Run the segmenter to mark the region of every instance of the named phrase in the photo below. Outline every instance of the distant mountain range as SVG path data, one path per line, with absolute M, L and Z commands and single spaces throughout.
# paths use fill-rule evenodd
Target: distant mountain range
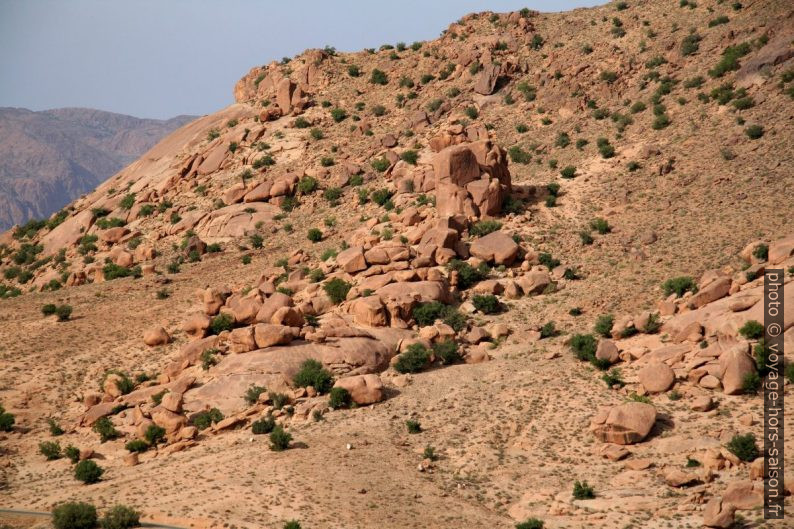
M 196 116 L 179 116 L 166 120 L 144 119 L 92 109 L 78 108 L 66 108 L 35 112 L 24 108 L 0 108 L 0 232 L 30 219 L 47 217 L 81 195 L 94 189 L 102 182 L 139 157 L 170 132 L 193 120 Z

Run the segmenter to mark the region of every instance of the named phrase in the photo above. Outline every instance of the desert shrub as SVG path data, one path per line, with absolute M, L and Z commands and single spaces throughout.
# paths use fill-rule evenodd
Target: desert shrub
M 194 426 L 199 430 L 203 430 L 210 427 L 214 423 L 220 422 L 225 417 L 220 410 L 216 408 L 212 408 L 212 409 L 199 412 L 192 418 L 191 423 Z
M 595 357 L 597 346 L 596 338 L 590 334 L 576 334 L 571 339 L 569 344 L 576 357 L 580 360 L 588 361 Z
M 47 316 L 55 314 L 57 306 L 53 304 L 44 304 L 46 305 L 42 306 L 41 311 L 43 315 Z
M 450 340 L 446 340 L 442 342 L 437 342 L 432 345 L 432 349 L 435 356 L 442 364 L 447 365 L 453 364 L 463 360 L 463 358 L 459 351 L 457 342 Z
M 490 271 L 486 263 L 482 263 L 476 268 L 472 267 L 469 263 L 456 259 L 454 259 L 447 264 L 448 271 L 458 271 L 458 288 L 464 290 L 478 282 L 487 278 Z
M 415 150 L 407 150 L 400 154 L 400 158 L 407 163 L 412 165 L 416 165 L 418 158 L 418 152 Z
M 210 325 L 208 329 L 209 334 L 213 335 L 217 335 L 224 331 L 231 330 L 234 326 L 234 317 L 226 313 L 221 313 L 216 316 L 211 320 Z
M 472 297 L 472 302 L 476 309 L 481 312 L 487 314 L 493 314 L 498 313 L 501 309 L 500 302 L 496 296 L 488 294 L 489 295 L 476 295 Z
M 720 60 L 714 68 L 708 71 L 709 75 L 714 78 L 718 78 L 723 76 L 728 72 L 737 70 L 740 68 L 739 59 L 749 53 L 752 49 L 751 45 L 748 42 L 726 47 L 723 52 Z
M 314 243 L 320 242 L 323 238 L 323 234 L 321 230 L 317 228 L 310 228 L 307 233 L 307 239 Z
M 274 429 L 276 425 L 275 418 L 271 415 L 269 415 L 252 423 L 252 433 L 256 435 L 260 435 L 267 434 L 271 433 Z
M 73 308 L 69 305 L 60 305 L 56 308 L 55 313 L 57 316 L 58 321 L 69 321 Z
M 761 380 L 760 375 L 756 372 L 750 372 L 745 375 L 742 380 L 742 389 L 745 394 L 750 394 L 754 395 L 757 394 L 761 386 Z
M 217 350 L 219 349 L 211 348 L 203 351 L 200 357 L 202 368 L 205 371 L 217 363 L 216 355 L 219 351 Z
M 130 193 L 123 197 L 119 204 L 120 209 L 129 210 L 134 206 L 135 202 L 136 195 L 134 193 Z
M 413 343 L 405 351 L 399 355 L 393 367 L 400 373 L 416 373 L 421 371 L 429 361 L 430 356 L 430 352 L 426 347 L 419 343 Z
M 648 321 L 642 331 L 648 334 L 652 334 L 658 332 L 661 326 L 661 324 L 658 313 L 654 313 L 649 316 Z
M 580 481 L 578 480 L 574 483 L 573 494 L 574 499 L 580 500 L 587 499 L 591 499 L 595 498 L 595 494 L 593 488 L 585 481 Z
M 390 165 L 389 160 L 384 157 L 378 158 L 371 160 L 370 164 L 376 171 L 381 172 L 385 171 Z
M 594 240 L 593 236 L 591 235 L 589 231 L 585 230 L 583 230 L 579 232 L 580 239 L 583 245 L 589 245 L 593 244 Z
M 308 175 L 305 175 L 299 180 L 298 185 L 298 190 L 303 194 L 309 194 L 315 191 L 318 187 L 318 181 L 314 178 Z
M 617 73 L 613 71 L 602 71 L 601 75 L 600 76 L 601 80 L 606 82 L 608 84 L 612 84 L 617 78 Z
M 275 165 L 275 160 L 271 154 L 266 154 L 258 158 L 253 161 L 252 166 L 255 169 L 259 169 L 263 167 Z
M 600 234 L 606 234 L 610 232 L 611 228 L 606 220 L 602 218 L 593 218 L 590 223 L 590 227 L 595 230 Z
M 410 419 L 405 421 L 406 427 L 409 434 L 417 434 L 422 432 L 421 426 L 419 422 L 415 420 Z
M 786 378 L 790 383 L 794 384 L 794 363 L 790 363 L 785 366 L 784 374 Z
M 294 520 L 289 520 L 291 521 L 288 521 L 284 524 L 283 529 L 302 529 L 302 527 L 298 521 Z
M 388 77 L 386 73 L 376 68 L 372 70 L 370 79 L 370 83 L 375 84 L 384 85 L 388 84 Z
M 354 65 L 350 65 L 349 67 L 348 65 L 348 75 L 351 77 L 359 77 L 361 73 L 360 69 L 358 66 Z
M 761 138 L 763 136 L 764 132 L 763 126 L 759 125 L 752 125 L 745 128 L 745 133 L 749 138 L 753 140 Z
M 448 306 L 436 301 L 431 301 L 433 302 L 422 303 L 415 306 L 412 310 L 412 315 L 414 319 L 419 326 L 425 326 L 432 325 L 435 321 L 443 316 Z
M 96 421 L 93 427 L 94 431 L 99 434 L 102 443 L 116 438 L 120 435 L 115 428 L 111 420 L 107 417 L 102 417 Z
M 687 56 L 691 55 L 695 53 L 699 50 L 699 44 L 702 39 L 702 37 L 696 33 L 691 33 L 682 40 L 680 48 L 682 56 Z
M 759 322 L 755 320 L 749 320 L 739 329 L 739 333 L 746 338 L 752 340 L 758 339 L 764 336 L 764 326 Z
M 501 229 L 502 225 L 500 222 L 493 220 L 481 220 L 473 224 L 469 230 L 472 236 L 480 237 L 484 236 Z
M 276 451 L 282 451 L 287 449 L 292 438 L 291 434 L 285 431 L 282 426 L 278 425 L 272 429 L 269 437 L 271 450 Z
M 345 300 L 352 286 L 351 284 L 340 278 L 334 278 L 324 283 L 323 289 L 330 299 L 336 304 L 340 303 Z
M 560 173 L 563 178 L 570 179 L 575 177 L 576 172 L 576 168 L 573 166 L 568 165 L 560 171 Z
M 311 123 L 302 116 L 299 116 L 295 121 L 294 123 L 295 127 L 300 129 L 307 128 L 311 126 Z
M 47 460 L 54 460 L 58 459 L 62 457 L 60 443 L 53 441 L 44 441 L 39 444 L 39 450 L 42 455 L 44 455 Z
M 731 440 L 727 443 L 726 448 L 742 461 L 750 462 L 759 457 L 759 450 L 756 444 L 755 436 L 751 433 L 748 433 L 743 435 L 737 434 L 733 436 Z
M 107 263 L 103 268 L 103 275 L 106 281 L 112 280 L 120 278 L 130 277 L 139 278 L 142 274 L 140 266 L 137 266 L 130 268 L 118 265 L 114 263 Z
M 372 201 L 381 206 L 384 206 L 391 197 L 392 195 L 391 191 L 384 189 L 379 189 L 371 192 L 371 197 Z
M 331 187 L 326 189 L 323 193 L 323 198 L 333 204 L 341 198 L 342 194 L 342 190 L 337 187 Z
M 555 336 L 557 333 L 556 326 L 554 321 L 549 321 L 541 327 L 540 334 L 541 339 Z
M 603 158 L 607 159 L 613 157 L 615 153 L 615 149 L 610 143 L 608 139 L 602 137 L 597 139 L 597 144 L 599 152 Z
M 51 418 L 48 418 L 47 421 L 51 435 L 55 436 L 59 436 L 64 434 L 65 432 L 55 420 Z
M 331 373 L 323 367 L 322 363 L 313 359 L 308 359 L 302 363 L 298 371 L 295 375 L 293 379 L 296 386 L 303 387 L 312 386 L 320 394 L 327 393 L 331 388 L 333 384 L 333 377 Z
M 74 469 L 75 478 L 80 481 L 86 484 L 92 484 L 99 481 L 104 471 L 97 463 L 90 459 L 89 459 L 78 462 L 75 466 Z
M 479 117 L 479 113 L 477 109 L 473 106 L 469 106 L 464 109 L 464 113 L 468 118 L 472 119 L 476 119 Z
M 540 264 L 546 266 L 550 270 L 552 270 L 561 264 L 559 260 L 553 257 L 551 253 L 545 252 L 541 252 L 538 256 L 538 260 Z
M 687 276 L 679 276 L 666 280 L 662 285 L 662 289 L 665 295 L 668 296 L 675 292 L 677 297 L 683 296 L 685 292 L 689 291 L 693 293 L 697 292 L 697 288 L 695 280 L 691 277 Z
M 347 389 L 340 387 L 333 387 L 329 393 L 329 407 L 333 409 L 349 408 L 352 403 L 352 397 Z
M 80 450 L 72 445 L 68 445 L 64 450 L 64 455 L 69 459 L 72 464 L 76 464 L 79 460 L 80 454 Z
M 605 337 L 609 337 L 614 323 L 614 316 L 611 314 L 605 314 L 598 317 L 594 326 L 594 331 L 599 334 Z
M 541 520 L 536 518 L 531 518 L 526 520 L 515 525 L 515 529 L 543 529 L 545 523 Z
M 265 387 L 255 385 L 251 385 L 246 391 L 243 397 L 245 401 L 248 405 L 253 405 L 257 403 L 260 395 L 266 391 Z
M 508 154 L 512 162 L 516 163 L 527 164 L 531 161 L 531 154 L 523 149 L 517 145 L 513 145 L 508 150 Z
M 129 507 L 122 505 L 116 505 L 105 514 L 100 523 L 102 529 L 128 529 L 140 526 L 140 513 Z
M 622 378 L 621 372 L 618 368 L 614 368 L 608 372 L 603 374 L 602 379 L 606 384 L 610 388 L 616 385 L 622 386 L 626 384 L 625 383 Z
M 165 439 L 166 431 L 164 428 L 154 424 L 149 425 L 144 433 L 144 438 L 149 444 L 153 446 L 161 442 Z
M 284 394 L 273 392 L 268 393 L 268 398 L 272 404 L 275 409 L 280 409 L 284 407 L 289 401 L 289 397 Z
M 150 445 L 146 441 L 138 439 L 129 441 L 125 445 L 125 449 L 130 452 L 134 452 L 141 453 L 147 451 Z
M 713 19 L 708 22 L 708 26 L 709 28 L 728 23 L 730 19 L 726 16 L 724 14 Z
M 70 502 L 59 505 L 53 509 L 52 513 L 53 525 L 55 529 L 95 529 L 97 522 L 97 515 L 96 508 L 92 505 L 80 502 Z
M 331 110 L 331 115 L 333 120 L 338 123 L 342 121 L 347 118 L 347 114 L 345 110 L 337 107 Z

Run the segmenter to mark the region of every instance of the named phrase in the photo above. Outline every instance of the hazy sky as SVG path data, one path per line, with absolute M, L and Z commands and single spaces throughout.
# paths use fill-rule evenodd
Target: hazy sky
M 90 107 L 143 117 L 164 118 L 180 114 L 207 114 L 231 104 L 233 84 L 252 67 L 297 54 L 307 48 L 331 45 L 344 52 L 391 43 L 435 39 L 446 26 L 468 12 L 490 10 L 503 12 L 527 7 L 543 11 L 556 11 L 603 3 L 591 0 L 291 0 L 0 0 L 0 106 L 26 107 L 35 110 L 73 106 Z

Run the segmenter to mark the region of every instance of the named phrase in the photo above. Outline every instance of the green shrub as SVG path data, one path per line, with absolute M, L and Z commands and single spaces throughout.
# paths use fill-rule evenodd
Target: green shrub
M 585 230 L 583 230 L 579 232 L 580 239 L 583 245 L 589 245 L 593 244 L 594 240 L 593 236 L 591 235 L 589 231 Z
M 312 386 L 320 394 L 326 393 L 333 387 L 333 377 L 331 373 L 323 367 L 322 363 L 313 359 L 308 359 L 302 363 L 298 371 L 294 376 L 293 381 L 296 386 L 303 387 Z
M 199 412 L 192 418 L 191 423 L 199 430 L 203 430 L 224 419 L 224 416 L 220 410 L 216 408 L 212 408 L 212 409 Z
M 54 460 L 58 459 L 62 457 L 60 444 L 58 442 L 50 441 L 44 441 L 39 444 L 39 450 L 42 455 L 44 455 L 47 460 Z
M 743 378 L 742 383 L 742 389 L 745 394 L 750 394 L 754 395 L 757 394 L 761 386 L 761 380 L 760 375 L 756 372 L 751 372 L 746 374 Z
M 275 418 L 271 415 L 269 415 L 252 423 L 252 434 L 259 435 L 268 434 L 272 432 L 276 426 Z
M 282 451 L 287 449 L 292 438 L 291 434 L 285 431 L 282 426 L 278 425 L 273 428 L 270 434 L 270 448 L 274 451 Z
M 595 498 L 595 494 L 593 488 L 585 481 L 581 481 L 577 480 L 574 485 L 573 492 L 573 498 L 579 500 L 587 499 L 591 499 Z
M 316 243 L 321 241 L 323 237 L 323 234 L 321 230 L 317 228 L 310 228 L 307 233 L 307 237 L 311 242 Z
M 784 373 L 786 378 L 787 378 L 790 383 L 794 384 L 794 363 L 791 363 L 786 365 Z M 2 429 L 1 427 L 0 430 Z
M 372 201 L 381 206 L 384 206 L 391 197 L 392 195 L 391 191 L 384 189 L 379 189 L 371 193 L 371 197 Z
M 105 442 L 117 438 L 120 434 L 115 428 L 111 420 L 107 417 L 102 417 L 96 421 L 93 427 L 93 430 L 100 435 L 101 442 Z
M 434 355 L 442 364 L 447 365 L 453 364 L 462 361 L 463 358 L 459 351 L 457 343 L 453 340 L 446 340 L 442 342 L 437 342 L 432 345 L 432 350 Z
M 429 361 L 430 357 L 430 352 L 426 347 L 419 343 L 413 343 L 405 351 L 399 355 L 393 367 L 400 373 L 416 373 L 422 371 Z
M 102 529 L 128 529 L 140 526 L 140 513 L 129 507 L 122 505 L 116 505 L 107 512 L 100 522 Z
M 602 71 L 602 72 L 600 76 L 601 80 L 606 82 L 608 84 L 612 84 L 617 78 L 617 73 L 613 71 Z
M 342 190 L 337 187 L 330 187 L 323 192 L 323 198 L 328 201 L 333 203 L 339 200 L 342 195 Z
M 146 441 L 138 439 L 129 441 L 125 445 L 125 449 L 130 452 L 134 452 L 141 453 L 147 451 L 150 445 Z
M 445 312 L 448 306 L 436 301 L 431 301 L 433 302 L 422 303 L 415 306 L 412 310 L 412 315 L 417 324 L 421 327 L 431 325 L 438 319 L 441 319 Z
M 215 355 L 219 352 L 218 349 L 211 348 L 203 351 L 200 357 L 202 368 L 205 371 L 218 362 Z
M 748 433 L 744 435 L 734 435 L 731 440 L 727 443 L 726 448 L 742 461 L 750 462 L 759 457 L 759 450 L 756 444 L 755 436 L 751 433 Z
M 415 420 L 410 419 L 405 421 L 406 427 L 409 434 L 417 434 L 422 432 L 421 426 L 419 422 Z
M 546 252 L 541 252 L 538 256 L 538 260 L 540 264 L 546 266 L 550 270 L 552 270 L 561 264 L 559 260 L 553 257 L 550 253 Z
M 57 306 L 53 304 L 46 304 L 42 307 L 41 311 L 44 316 L 47 316 L 55 314 Z
M 517 145 L 513 145 L 508 150 L 508 154 L 512 162 L 516 163 L 527 164 L 531 161 L 531 154 L 523 149 Z
M 707 72 L 712 78 L 718 78 L 723 76 L 728 72 L 737 70 L 740 68 L 739 59 L 749 53 L 752 49 L 751 45 L 745 42 L 734 46 L 729 46 L 723 51 L 721 59 L 715 67 Z
M 314 178 L 308 175 L 305 175 L 299 180 L 298 185 L 298 190 L 303 194 L 309 194 L 315 191 L 318 187 L 318 181 Z
M 331 110 L 331 115 L 333 120 L 338 123 L 342 121 L 348 117 L 348 116 L 345 110 L 337 107 Z
M 136 197 L 135 193 L 130 193 L 123 197 L 119 204 L 119 208 L 126 210 L 130 210 L 135 203 L 135 199 Z
M 541 339 L 545 338 L 554 337 L 557 333 L 556 326 L 554 321 L 549 321 L 541 327 L 540 334 Z
M 290 520 L 284 524 L 283 529 L 302 529 L 302 528 L 299 522 L 295 520 Z
M 739 333 L 747 339 L 753 340 L 761 338 L 764 336 L 764 325 L 755 320 L 749 320 L 739 329 Z
M 680 49 L 682 56 L 687 56 L 691 55 L 695 53 L 699 50 L 699 44 L 702 39 L 702 37 L 696 33 L 691 33 L 685 37 L 682 41 Z
M 594 358 L 597 348 L 597 342 L 594 336 L 590 334 L 576 334 L 571 339 L 569 345 L 577 359 L 585 361 L 589 361 Z
M 161 442 L 165 439 L 166 431 L 164 428 L 154 424 L 149 425 L 144 433 L 144 437 L 149 444 L 153 446 Z
M 391 164 L 387 158 L 383 157 L 382 158 L 378 158 L 371 160 L 370 164 L 376 171 L 380 172 L 384 172 Z
M 211 320 L 210 325 L 208 329 L 209 334 L 213 335 L 217 335 L 224 331 L 232 330 L 234 326 L 234 317 L 229 314 L 225 313 L 221 313 L 216 316 Z
M 246 391 L 244 395 L 244 401 L 249 405 L 253 405 L 257 403 L 261 394 L 265 392 L 267 388 L 255 385 L 251 385 Z
M 478 282 L 488 277 L 489 269 L 486 263 L 482 263 L 476 268 L 472 267 L 469 263 L 464 262 L 454 258 L 446 267 L 451 271 L 456 271 L 458 274 L 458 281 L 457 285 L 459 289 L 464 290 Z
M 599 334 L 605 337 L 609 337 L 614 324 L 614 316 L 611 314 L 606 314 L 598 317 L 594 326 L 594 331 Z
M 59 305 L 56 309 L 55 313 L 57 316 L 58 321 L 69 321 L 73 308 L 69 305 Z
M 48 418 L 47 421 L 51 435 L 55 436 L 59 436 L 64 434 L 65 432 L 55 420 L 51 418 Z
M 370 79 L 370 83 L 375 84 L 384 85 L 388 84 L 388 77 L 386 73 L 376 68 L 372 70 Z
M 76 464 L 79 460 L 80 454 L 80 450 L 72 445 L 68 445 L 64 450 L 64 455 L 69 459 L 72 464 Z
M 606 159 L 613 157 L 615 153 L 615 149 L 610 143 L 608 139 L 601 137 L 603 138 L 598 138 L 597 143 L 598 149 L 602 157 Z
M 329 407 L 333 409 L 349 408 L 352 403 L 352 397 L 347 389 L 340 387 L 332 387 L 329 393 Z
M 500 302 L 496 296 L 488 294 L 489 295 L 477 295 L 473 296 L 472 301 L 473 304 L 477 310 L 485 314 L 494 314 L 499 312 L 501 308 Z
M 361 74 L 360 68 L 358 66 L 354 65 L 350 65 L 349 67 L 348 65 L 348 75 L 351 77 L 359 77 Z
M 107 263 L 103 268 L 103 275 L 106 281 L 113 280 L 119 278 L 131 277 L 138 278 L 142 276 L 141 267 L 137 266 L 130 268 L 118 265 L 114 263 Z
M 352 286 L 351 284 L 340 278 L 333 278 L 325 283 L 323 286 L 325 292 L 334 304 L 338 304 L 345 300 Z
M 76 464 L 74 468 L 75 478 L 80 481 L 86 484 L 92 484 L 99 481 L 104 471 L 100 466 L 91 459 L 87 459 Z
M 709 28 L 728 23 L 730 19 L 726 16 L 724 14 L 713 19 L 708 22 L 708 26 Z
M 662 289 L 665 295 L 668 296 L 675 292 L 677 297 L 683 296 L 685 292 L 689 291 L 693 293 L 697 292 L 697 288 L 694 278 L 687 276 L 680 276 L 666 280 L 662 285 Z
M 751 125 L 745 129 L 745 132 L 748 137 L 753 140 L 758 139 L 762 137 L 764 133 L 764 128 L 760 125 Z
M 515 525 L 515 529 L 543 529 L 545 523 L 541 520 L 536 518 L 531 518 L 525 521 Z
M 602 375 L 602 379 L 606 384 L 610 388 L 616 385 L 623 387 L 625 383 L 622 378 L 621 371 L 617 368 L 615 368 Z
M 52 513 L 53 517 L 53 525 L 55 529 L 95 529 L 97 522 L 97 515 L 96 508 L 92 505 L 80 502 L 76 503 L 70 502 L 59 505 L 53 509 Z
M 590 227 L 595 230 L 600 234 L 606 234 L 610 232 L 611 228 L 606 220 L 601 218 L 593 218 L 590 223 Z
M 464 111 L 465 115 L 469 118 L 473 120 L 478 118 L 479 117 L 479 113 L 477 109 L 473 106 L 469 106 L 464 109 Z
M 318 141 L 324 138 L 324 134 L 322 130 L 318 128 L 315 127 L 310 130 L 310 135 L 313 139 Z
M 476 237 L 480 237 L 484 236 L 501 229 L 502 225 L 500 222 L 493 220 L 480 220 L 474 224 L 470 227 L 469 231 L 471 235 Z
M 311 123 L 302 116 L 299 116 L 295 121 L 294 123 L 295 127 L 300 129 L 307 128 L 311 126 Z
M 576 168 L 573 166 L 568 165 L 560 171 L 560 173 L 563 178 L 570 179 L 575 177 L 576 172 Z

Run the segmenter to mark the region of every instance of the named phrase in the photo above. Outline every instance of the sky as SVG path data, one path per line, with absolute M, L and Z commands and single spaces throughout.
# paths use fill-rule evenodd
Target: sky
M 333 46 L 340 51 L 355 51 L 388 43 L 435 39 L 449 24 L 467 13 L 486 10 L 505 12 L 527 7 L 541 11 L 558 11 L 604 3 L 591 0 L 288 0 L 0 0 L 0 107 L 20 107 L 37 110 L 65 107 L 87 107 L 147 118 L 167 118 L 182 114 L 202 115 L 214 112 L 233 102 L 232 87 L 250 68 L 318 47 Z

